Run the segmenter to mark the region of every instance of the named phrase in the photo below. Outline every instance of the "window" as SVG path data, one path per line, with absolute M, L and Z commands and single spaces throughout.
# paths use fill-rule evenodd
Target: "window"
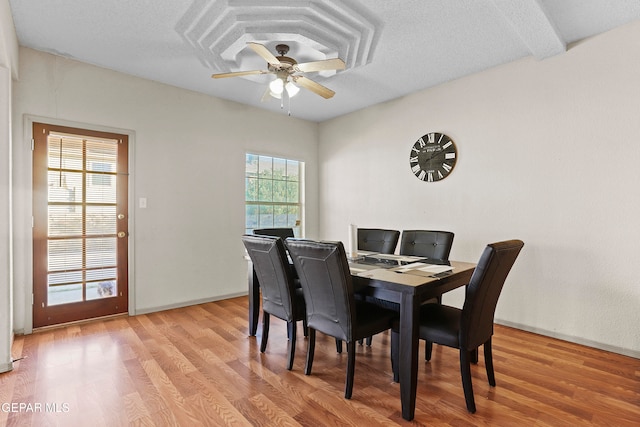
M 245 204 L 246 208 L 245 221 L 245 233 L 250 234 L 257 228 L 289 227 L 294 229 L 295 236 L 301 236 L 301 215 L 302 211 L 301 196 L 301 190 L 303 163 L 298 161 L 246 153 L 245 190 Z

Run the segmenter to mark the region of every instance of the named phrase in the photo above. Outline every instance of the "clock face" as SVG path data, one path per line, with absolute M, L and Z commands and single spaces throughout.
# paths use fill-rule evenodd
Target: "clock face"
M 447 135 L 437 132 L 433 132 L 425 135 L 417 140 L 410 151 L 410 164 L 411 170 L 417 178 L 423 181 L 432 182 L 438 181 L 447 177 L 451 172 L 456 164 L 457 156 L 457 150 L 454 142 Z

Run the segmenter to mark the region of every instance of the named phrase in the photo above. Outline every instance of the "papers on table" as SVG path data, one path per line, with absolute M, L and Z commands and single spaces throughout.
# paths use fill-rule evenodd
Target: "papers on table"
M 436 265 L 423 263 L 419 262 L 408 264 L 401 267 L 396 268 L 395 271 L 406 273 L 410 273 L 413 271 L 419 271 L 426 272 L 432 274 L 437 274 L 453 270 L 453 267 L 446 265 Z
M 396 261 L 400 264 L 401 263 L 410 263 L 423 258 L 422 257 L 408 256 L 403 255 L 385 254 L 376 253 L 376 254 L 369 255 L 370 257 L 382 260 Z
M 411 282 L 420 277 L 427 277 L 437 279 L 450 275 L 454 269 L 447 261 L 444 265 L 442 261 L 434 260 L 432 264 L 428 258 L 412 256 L 389 254 L 384 254 L 362 251 L 358 251 L 359 258 L 350 260 L 350 269 L 352 273 L 364 277 L 377 278 L 381 280 L 392 279 L 396 276 L 414 276 L 414 280 L 410 278 L 402 279 L 398 277 L 391 281 L 398 283 L 404 280 Z M 381 279 L 382 275 L 386 279 Z
M 357 275 L 366 278 L 411 286 L 419 286 L 425 283 L 425 279 L 417 275 L 409 274 L 403 274 L 389 269 L 379 268 L 358 273 Z
M 366 256 L 375 255 L 378 253 L 370 251 L 358 250 L 357 252 L 358 256 Z

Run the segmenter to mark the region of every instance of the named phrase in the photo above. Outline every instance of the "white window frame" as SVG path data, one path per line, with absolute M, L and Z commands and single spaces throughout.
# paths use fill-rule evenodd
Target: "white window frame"
M 304 173 L 305 169 L 303 161 L 287 157 L 253 152 L 245 152 L 245 233 L 250 234 L 257 228 L 289 227 L 294 229 L 295 237 L 304 237 Z M 275 183 L 290 182 L 297 182 L 297 202 L 285 201 L 273 201 L 273 192 L 269 201 L 265 199 L 260 200 L 259 182 L 270 181 L 272 190 Z M 263 206 L 281 207 L 292 206 L 296 207 L 298 213 L 294 223 L 288 217 L 285 223 L 276 221 L 274 212 L 271 220 L 266 222 L 261 221 L 261 213 L 258 212 L 257 222 L 250 223 L 248 210 L 252 206 L 258 207 Z M 273 174 L 270 178 L 260 177 L 261 165 L 265 163 L 269 158 L 271 162 L 271 170 L 273 173 L 274 167 L 274 161 L 284 161 L 287 169 L 289 166 L 289 162 L 295 162 L 298 166 L 297 180 L 288 181 L 287 179 L 274 179 Z M 249 156 L 255 156 L 257 159 L 257 171 L 254 173 L 247 168 Z M 259 187 L 250 189 L 250 179 L 255 179 L 255 185 Z M 257 196 L 249 197 L 250 190 L 257 194 Z M 263 214 L 265 218 L 270 214 Z M 288 171 L 284 175 L 288 177 Z M 249 200 L 254 197 L 257 200 Z

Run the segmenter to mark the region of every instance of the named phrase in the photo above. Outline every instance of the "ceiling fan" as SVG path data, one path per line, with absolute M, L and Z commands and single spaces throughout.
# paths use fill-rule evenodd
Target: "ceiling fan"
M 330 70 L 342 70 L 346 67 L 344 61 L 338 58 L 302 63 L 298 64 L 295 59 L 285 56 L 289 50 L 289 46 L 285 44 L 278 44 L 275 49 L 280 56 L 274 56 L 264 45 L 253 42 L 246 43 L 259 55 L 268 62 L 268 70 L 258 70 L 213 74 L 212 78 L 222 78 L 261 74 L 275 74 L 276 78 L 270 83 L 267 93 L 276 98 L 281 98 L 285 90 L 290 98 L 299 92 L 299 88 L 292 83 L 294 83 L 315 93 L 326 99 L 333 97 L 335 92 L 328 88 L 298 73 L 303 73 Z

